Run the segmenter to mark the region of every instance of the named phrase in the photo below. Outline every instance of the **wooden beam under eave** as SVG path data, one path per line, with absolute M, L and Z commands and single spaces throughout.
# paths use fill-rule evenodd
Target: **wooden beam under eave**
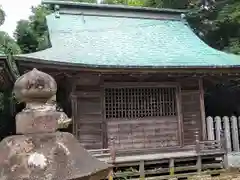
M 204 91 L 203 82 L 203 78 L 199 78 L 199 84 L 200 100 L 200 109 L 202 124 L 202 140 L 206 140 L 207 136 L 206 138 L 206 116 L 205 111 L 204 96 Z

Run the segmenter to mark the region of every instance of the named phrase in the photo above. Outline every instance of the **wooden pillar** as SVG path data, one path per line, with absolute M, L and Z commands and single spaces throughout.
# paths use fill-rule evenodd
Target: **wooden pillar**
M 205 140 L 206 140 L 207 136 L 206 135 L 206 119 L 205 110 L 204 97 L 204 93 L 203 80 L 201 77 L 199 80 L 199 84 L 200 100 L 200 110 L 201 114 L 202 126 L 201 125 L 202 131 L 202 139 Z
M 199 172 L 199 174 L 202 170 L 202 164 L 201 151 L 201 147 L 199 137 L 200 139 L 199 134 L 199 133 L 197 130 L 195 135 L 196 137 L 196 146 L 197 160 L 196 164 L 197 172 Z
M 70 80 L 71 84 L 69 88 L 70 94 L 71 110 L 72 117 L 71 115 L 72 121 L 72 134 L 78 139 L 79 139 L 77 130 L 77 115 L 78 115 L 77 113 L 78 109 L 77 105 L 78 105 L 77 99 L 77 95 L 75 94 L 76 90 L 76 78 L 72 77 Z
M 116 151 L 115 144 L 115 140 L 116 139 L 112 138 L 110 140 L 110 149 L 111 163 L 114 167 L 115 166 L 116 158 Z M 110 171 L 108 176 L 108 180 L 113 180 L 114 172 L 114 171 L 112 168 L 111 171 Z
M 101 88 L 100 86 L 101 90 L 100 89 L 101 93 L 101 100 L 102 116 L 102 148 L 104 149 L 108 148 L 108 137 L 109 139 L 108 134 L 107 121 L 106 117 L 105 104 L 105 95 L 103 83 L 103 77 L 101 80 Z
M 72 131 L 73 135 L 78 139 L 80 138 L 76 136 L 78 136 L 77 120 L 77 110 L 78 112 L 77 103 L 78 103 L 77 100 L 77 96 L 73 94 L 72 93 L 71 98 L 72 114 L 72 129 L 73 127 Z
M 183 137 L 183 119 L 182 114 L 182 110 L 181 106 L 182 108 L 181 92 L 181 87 L 177 87 L 176 94 L 177 107 L 178 121 L 178 129 L 179 133 L 178 131 L 179 137 L 179 144 L 182 148 L 184 142 Z

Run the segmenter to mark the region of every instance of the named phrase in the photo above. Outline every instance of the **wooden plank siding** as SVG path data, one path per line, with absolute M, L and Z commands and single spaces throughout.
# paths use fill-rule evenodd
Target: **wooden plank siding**
M 109 145 L 110 138 L 115 138 L 115 144 L 118 149 L 131 148 L 157 148 L 169 146 L 190 145 L 195 143 L 195 138 L 196 132 L 201 133 L 201 122 L 200 101 L 200 97 L 198 79 L 191 79 L 171 80 L 169 84 L 178 83 L 179 87 L 176 92 L 180 94 L 176 97 L 176 101 L 180 103 L 176 105 L 177 114 L 169 114 L 168 116 L 150 117 L 135 117 L 131 116 L 123 118 L 109 117 L 107 119 L 104 95 L 104 77 L 95 76 L 84 76 L 84 80 L 79 80 L 76 86 L 74 94 L 77 96 L 77 111 L 75 121 L 77 129 L 76 135 L 80 142 L 88 149 L 96 149 L 107 148 Z M 107 83 L 110 84 L 113 82 L 114 86 L 121 80 L 124 82 L 121 78 L 116 81 L 114 75 L 108 79 Z M 148 80 L 145 84 L 150 88 L 154 83 L 160 85 L 161 87 L 162 81 L 152 83 Z M 128 83 L 132 85 L 136 82 Z M 138 83 L 144 85 L 144 82 Z M 154 80 L 158 78 L 155 76 Z
M 178 124 L 176 115 L 171 117 L 148 117 L 137 119 L 108 119 L 108 126 L 109 146 L 111 137 L 115 137 L 115 147 L 118 149 L 122 149 L 129 148 L 134 149 L 153 148 L 157 148 L 173 146 L 179 146 Z
M 103 131 L 103 117 L 102 110 L 101 95 L 100 87 L 96 86 L 82 86 L 79 88 L 77 88 L 78 104 L 78 120 L 77 125 L 78 129 L 77 136 L 79 140 L 84 146 L 85 148 L 90 149 L 99 149 L 103 147 L 103 141 L 102 143 L 103 137 L 102 133 Z
M 181 92 L 182 106 L 183 126 L 183 135 L 184 145 L 190 145 L 195 143 L 196 139 L 196 134 L 197 132 L 200 136 L 201 130 L 201 121 L 200 102 L 200 93 L 198 84 L 198 80 L 192 80 L 188 81 L 183 81 L 181 84 Z

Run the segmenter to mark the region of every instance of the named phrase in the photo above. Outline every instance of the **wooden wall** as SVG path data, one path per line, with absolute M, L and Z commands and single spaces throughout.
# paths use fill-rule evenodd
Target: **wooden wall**
M 107 134 L 111 135 L 112 131 L 117 128 L 113 122 L 108 125 L 105 119 L 103 97 L 103 82 L 105 81 L 109 82 L 124 81 L 124 78 L 116 75 L 100 76 L 96 74 L 82 74 L 76 81 L 76 87 L 74 93 L 77 97 L 77 111 L 75 121 L 77 128 L 76 134 L 81 143 L 88 149 L 92 149 L 105 148 L 108 146 Z M 185 145 L 194 144 L 196 131 L 201 132 L 201 124 L 200 101 L 200 96 L 198 84 L 198 79 L 181 78 L 177 81 L 176 78 L 169 78 L 168 80 L 172 82 L 176 81 L 180 83 L 180 102 L 181 100 L 180 109 L 182 112 L 181 120 L 182 136 L 183 137 L 182 142 Z M 140 77 L 146 81 L 157 81 L 162 82 L 163 80 L 159 80 L 158 76 L 153 77 L 145 78 Z M 133 77 L 132 79 L 128 79 L 128 81 L 136 81 Z M 127 139 L 122 141 L 134 141 L 130 139 L 125 138 Z M 114 128 L 109 131 L 107 126 Z M 136 148 L 140 146 L 136 141 Z M 164 136 L 163 134 L 159 133 L 159 135 Z M 151 146 L 149 143 L 147 146 Z M 138 141 L 139 139 L 133 140 Z M 129 128 L 132 123 L 130 123 Z M 124 127 L 127 129 L 127 126 Z M 155 131 L 156 127 L 153 130 Z M 151 139 L 154 140 L 154 137 Z
M 127 149 L 125 148 L 134 149 L 152 148 L 171 147 L 179 145 L 178 141 L 179 139 L 178 130 L 177 117 L 171 116 L 173 117 L 157 117 L 159 118 L 152 117 L 148 117 L 136 119 L 108 119 L 107 123 L 108 135 L 108 141 L 110 144 L 110 138 L 115 136 L 115 147 L 118 149 Z
M 181 81 L 181 98 L 182 104 L 181 102 L 182 108 L 183 130 L 183 144 L 186 145 L 190 145 L 195 143 L 196 137 L 196 133 L 201 133 L 201 121 L 200 102 L 200 93 L 198 85 L 198 80 L 197 79 L 193 80 Z
M 77 136 L 81 143 L 88 149 L 99 149 L 103 147 L 103 122 L 102 103 L 101 90 L 100 86 L 99 77 L 98 76 L 86 75 L 87 76 L 83 76 L 79 79 L 78 79 L 75 91 L 77 96 L 77 117 L 76 122 L 77 126 L 76 130 Z

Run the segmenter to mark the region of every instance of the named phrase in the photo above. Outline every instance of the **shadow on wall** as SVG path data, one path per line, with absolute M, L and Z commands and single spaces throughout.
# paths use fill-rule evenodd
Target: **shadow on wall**
M 215 85 L 217 86 L 207 88 L 205 96 L 205 103 L 206 117 L 211 116 L 215 117 L 216 116 L 240 116 L 240 88 L 235 88 L 231 87 L 222 85 Z
M 11 90 L 6 90 L 2 92 L 1 92 L 3 96 L 1 97 L 0 120 L 0 140 L 1 140 L 7 136 L 11 135 L 15 135 L 16 134 L 15 117 L 15 110 L 12 109 L 13 107 L 18 108 L 20 107 L 20 111 L 22 109 L 20 106 L 22 105 L 17 105 L 11 104 L 11 99 L 12 97 Z

